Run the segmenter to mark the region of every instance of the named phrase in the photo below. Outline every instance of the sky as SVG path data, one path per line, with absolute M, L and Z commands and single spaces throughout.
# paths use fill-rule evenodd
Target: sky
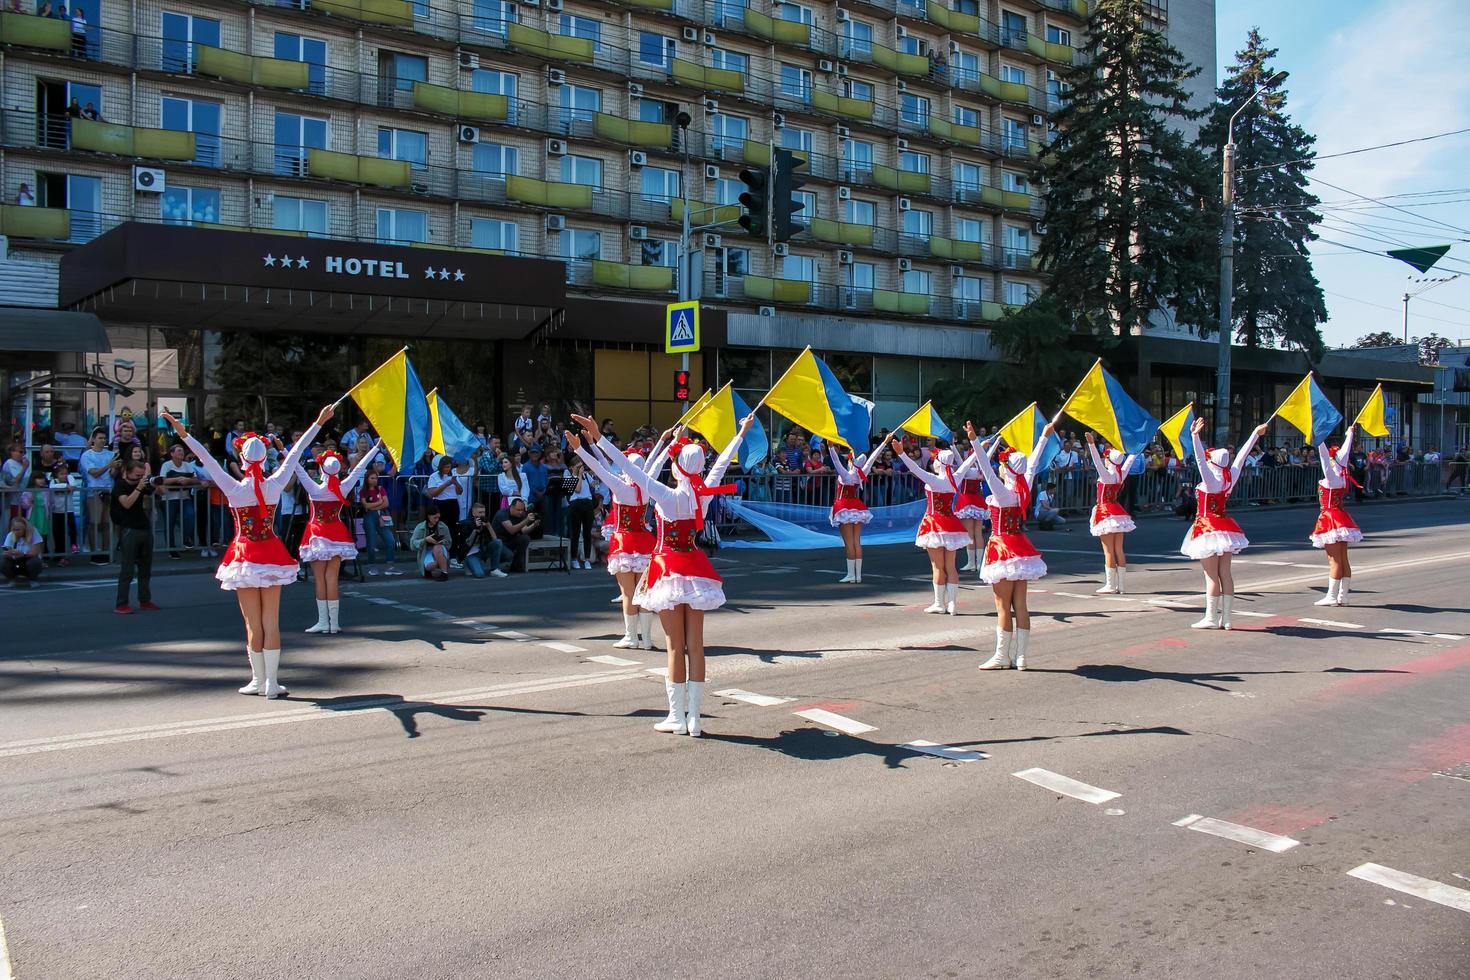
M 1464 68 L 1470 45 L 1470 4 L 1463 0 L 1217 0 L 1217 71 L 1222 77 L 1253 26 L 1259 28 L 1269 45 L 1279 49 L 1275 68 L 1288 70 L 1288 110 L 1298 124 L 1317 136 L 1318 156 L 1470 128 L 1470 72 Z M 1453 245 L 1431 276 L 1460 271 L 1464 277 L 1436 286 L 1410 301 L 1409 335 L 1437 334 L 1470 339 L 1470 131 L 1453 136 L 1319 161 L 1314 172 L 1314 191 L 1324 203 L 1324 220 L 1312 249 L 1314 268 L 1324 291 L 1330 320 L 1321 327 L 1328 346 L 1345 346 L 1366 333 L 1383 330 L 1401 334 L 1403 293 L 1422 287 L 1408 281 L 1414 270 L 1380 253 L 1407 245 Z M 1377 206 L 1354 195 L 1376 198 L 1406 210 Z

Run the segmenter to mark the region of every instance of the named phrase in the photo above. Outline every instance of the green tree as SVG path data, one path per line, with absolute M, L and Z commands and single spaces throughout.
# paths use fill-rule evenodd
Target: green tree
M 1328 317 L 1322 292 L 1313 271 L 1309 248 L 1322 217 L 1317 209 L 1321 202 L 1308 188 L 1308 176 L 1313 168 L 1315 138 L 1289 119 L 1286 91 L 1274 87 L 1241 112 L 1234 125 L 1237 220 L 1235 242 L 1233 313 L 1235 339 L 1248 347 L 1298 347 L 1317 360 L 1324 350 L 1319 325 Z M 1252 29 L 1217 92 L 1216 102 L 1200 132 L 1198 147 L 1212 161 L 1214 227 L 1219 227 L 1221 174 L 1220 149 L 1227 142 L 1229 116 L 1278 73 L 1271 63 L 1278 51 L 1268 46 L 1257 29 Z M 1218 271 L 1213 286 L 1214 320 L 1218 321 Z
M 1170 306 L 1185 322 L 1198 323 L 1203 317 L 1209 234 L 1203 215 L 1206 162 L 1178 129 L 1203 113 L 1190 107 L 1184 83 L 1199 72 L 1148 23 L 1150 5 L 1142 0 L 1100 0 L 1088 22 L 1089 39 L 1080 65 L 1063 73 L 1071 92 L 1055 116 L 1057 136 L 1043 156 L 1047 232 L 1040 249 L 1041 264 L 1054 275 L 1053 290 L 1063 309 L 1071 310 L 1081 329 L 1110 339 L 1143 327 L 1152 315 Z
M 1403 342 L 1396 335 L 1388 331 L 1376 331 L 1360 337 L 1350 346 L 1354 349 L 1363 349 L 1398 345 Z

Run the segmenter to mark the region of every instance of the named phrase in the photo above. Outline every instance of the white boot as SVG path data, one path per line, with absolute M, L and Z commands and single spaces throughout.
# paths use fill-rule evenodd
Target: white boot
M 702 734 L 700 712 L 705 682 L 688 681 L 687 686 L 687 706 L 686 723 L 688 735 L 697 737 Z
M 862 581 L 862 565 L 863 559 L 859 558 L 854 560 L 853 564 L 854 572 L 854 582 L 860 584 Z
M 1342 606 L 1348 605 L 1348 597 L 1350 582 L 1350 578 L 1343 578 L 1338 580 L 1339 584 L 1337 599 L 1337 605 Z
M 1018 670 L 1026 670 L 1026 655 L 1030 631 L 1017 628 L 1014 634 L 1013 657 L 1014 667 Z
M 965 550 L 966 556 L 966 563 L 958 570 L 962 572 L 974 570 L 975 562 L 975 550 L 968 548 Z
M 638 627 L 636 615 L 624 613 L 623 617 L 625 632 L 622 638 L 613 644 L 614 648 L 621 649 L 631 649 L 637 647 L 638 641 L 636 633 Z
M 1341 580 L 1337 579 L 1329 578 L 1327 588 L 1323 596 L 1313 604 L 1317 606 L 1334 606 L 1338 604 L 1338 591 Z
M 239 694 L 250 695 L 259 694 L 264 678 L 264 670 L 263 657 L 260 652 L 250 650 L 247 644 L 246 652 L 251 667 L 252 675 L 251 681 L 246 685 L 238 689 Z
M 1206 595 L 1206 607 L 1204 615 L 1200 620 L 1190 625 L 1194 629 L 1214 629 L 1219 628 L 1219 602 L 1218 597 L 1211 595 Z
M 940 584 L 933 584 L 934 602 L 922 611 L 933 614 L 945 612 L 945 586 Z
M 958 583 L 952 583 L 945 586 L 945 611 L 952 616 L 957 615 L 957 601 Z
M 1114 568 L 1115 576 L 1114 582 L 1116 593 L 1122 595 L 1125 591 L 1125 576 L 1127 569 L 1127 565 L 1121 565 Z
M 639 612 L 637 616 L 639 641 L 638 648 L 644 650 L 653 649 L 652 626 L 654 614 L 650 612 Z
M 312 626 L 307 628 L 304 632 L 309 633 L 325 633 L 329 631 L 329 616 L 327 600 L 321 599 L 316 600 L 319 617 L 317 623 Z
M 1105 566 L 1105 581 L 1104 585 L 1095 591 L 1095 594 L 1113 594 L 1117 593 L 1118 589 L 1116 585 L 1116 569 L 1112 566 Z
M 1012 664 L 1009 653 L 1013 633 L 1007 632 L 997 625 L 996 630 L 996 650 L 990 659 L 980 665 L 978 669 L 983 670 L 997 670 L 1010 668 Z
M 340 600 L 327 600 L 328 614 L 328 634 L 335 634 L 340 632 L 340 620 L 339 616 L 340 606 Z
M 262 656 L 264 661 L 265 675 L 265 681 L 260 691 L 268 700 L 288 695 L 289 691 L 283 686 L 278 683 L 279 664 L 281 651 L 277 649 L 263 651 Z
M 686 688 L 686 683 L 672 683 L 666 679 L 665 686 L 669 709 L 668 717 L 654 726 L 656 731 L 666 733 L 682 734 L 686 732 L 685 708 Z
M 847 559 L 846 562 L 847 571 L 845 576 L 839 580 L 839 584 L 844 584 L 856 582 L 854 566 L 855 563 L 853 559 Z
M 1220 597 L 1220 607 L 1219 622 L 1220 628 L 1228 631 L 1232 629 L 1231 620 L 1231 609 L 1233 602 L 1234 594 L 1225 594 Z

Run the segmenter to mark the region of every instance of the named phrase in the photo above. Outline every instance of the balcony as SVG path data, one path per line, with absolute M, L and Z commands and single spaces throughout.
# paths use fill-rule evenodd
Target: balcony
M 717 91 L 737 93 L 744 92 L 746 77 L 741 73 L 734 71 L 707 67 L 677 58 L 672 60 L 666 74 L 668 79 L 677 84 L 682 84 L 706 91 Z
M 410 162 L 355 155 L 310 147 L 306 152 L 306 172 L 308 176 L 392 188 L 410 188 L 413 183 Z
M 870 225 L 841 222 L 797 214 L 798 219 L 808 217 L 808 233 L 812 239 L 822 242 L 865 247 L 872 247 L 874 243 L 874 227 Z
M 309 8 L 335 16 L 339 16 L 365 23 L 411 28 L 415 27 L 414 6 L 407 0 L 309 0 Z
M 873 63 L 896 74 L 914 77 L 927 77 L 931 70 L 931 64 L 928 58 L 921 55 L 905 54 L 883 45 L 874 43 L 871 47 Z
M 411 96 L 413 107 L 437 112 L 457 118 L 496 121 L 506 121 L 509 117 L 509 99 L 504 95 L 467 91 L 415 81 L 413 85 Z
M 806 102 L 815 109 L 847 118 L 865 121 L 873 121 L 875 113 L 875 103 L 870 101 L 839 96 L 816 88 L 809 90 Z M 790 96 L 782 96 L 799 102 Z
M 936 138 L 961 145 L 992 150 L 997 149 L 999 144 L 993 134 L 987 134 L 978 126 L 970 126 L 949 122 L 931 115 L 928 124 L 928 134 Z
M 594 285 L 623 289 L 656 292 L 672 292 L 674 288 L 674 269 L 670 267 L 626 264 L 594 259 L 591 264 L 591 280 Z
M 933 185 L 932 174 L 898 170 L 882 165 L 873 165 L 872 170 L 873 181 L 880 187 L 905 193 L 926 195 L 930 193 Z
M 993 264 L 993 254 L 989 243 L 949 239 L 938 236 L 930 236 L 928 243 L 928 253 L 931 257 L 956 262 L 971 262 L 989 265 Z
M 701 226 L 709 224 L 716 224 L 737 221 L 743 211 L 740 205 L 713 205 L 691 200 L 689 210 L 689 219 L 692 226 Z M 668 212 L 670 222 L 682 223 L 684 216 L 684 202 L 680 199 L 675 199 L 669 202 Z
M 258 86 L 287 89 L 307 89 L 310 84 L 309 64 L 302 62 L 247 55 L 211 46 L 197 45 L 193 51 L 193 67 L 195 73 Z
M 773 18 L 746 7 L 743 13 L 743 22 L 746 29 L 753 34 L 776 43 L 789 44 L 801 47 L 811 47 L 812 28 L 804 23 Z
M 591 210 L 594 188 L 586 185 L 537 180 L 529 177 L 509 176 L 505 180 L 507 200 L 527 204 L 556 209 Z
M 805 281 L 780 279 L 748 275 L 743 278 L 743 295 L 749 299 L 797 305 L 806 305 L 812 300 L 813 284 Z
M 1074 60 L 1074 54 L 1072 46 L 1047 41 L 1033 34 L 1027 36 L 1027 47 L 1031 53 L 1045 60 L 1065 65 L 1072 65 Z
M 593 132 L 596 136 L 623 144 L 647 147 L 662 150 L 673 150 L 673 131 L 671 125 L 629 120 L 598 112 L 593 119 Z
M 16 205 L 0 205 L 0 234 L 8 237 L 63 240 L 71 237 L 70 213 L 67 209 Z
M 871 292 L 873 309 L 880 312 L 897 313 L 907 315 L 928 315 L 931 310 L 931 297 L 927 294 L 917 294 L 886 290 L 876 289 Z
M 0 13 L 0 43 L 57 51 L 70 52 L 73 47 L 69 21 L 13 12 Z
M 159 160 L 193 160 L 196 155 L 196 133 L 126 126 L 83 119 L 71 119 L 70 124 L 70 148 L 76 150 L 87 150 L 120 156 Z
M 507 24 L 506 40 L 509 47 L 545 60 L 574 62 L 584 64 L 592 64 L 596 61 L 593 40 L 549 33 L 517 23 Z

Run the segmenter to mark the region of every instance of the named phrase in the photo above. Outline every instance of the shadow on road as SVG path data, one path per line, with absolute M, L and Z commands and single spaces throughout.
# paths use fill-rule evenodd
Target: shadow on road
M 1046 673 L 1071 674 L 1090 680 L 1117 683 L 1130 683 L 1154 680 L 1167 681 L 1224 692 L 1231 690 L 1221 684 L 1244 683 L 1245 678 L 1251 676 L 1317 673 L 1389 674 L 1409 672 L 1386 669 L 1359 669 L 1334 667 L 1319 671 L 1277 670 L 1257 671 L 1201 672 L 1196 673 L 1152 670 L 1120 664 L 1084 664 L 1072 669 L 1048 668 L 1031 668 L 1028 673 Z
M 859 738 L 809 727 L 785 731 L 770 737 L 722 734 L 706 732 L 703 737 L 713 741 L 765 749 L 795 759 L 806 761 L 835 761 L 854 758 L 869 757 L 881 759 L 889 769 L 903 768 L 903 761 L 921 757 L 917 754 L 897 747 L 872 743 Z

